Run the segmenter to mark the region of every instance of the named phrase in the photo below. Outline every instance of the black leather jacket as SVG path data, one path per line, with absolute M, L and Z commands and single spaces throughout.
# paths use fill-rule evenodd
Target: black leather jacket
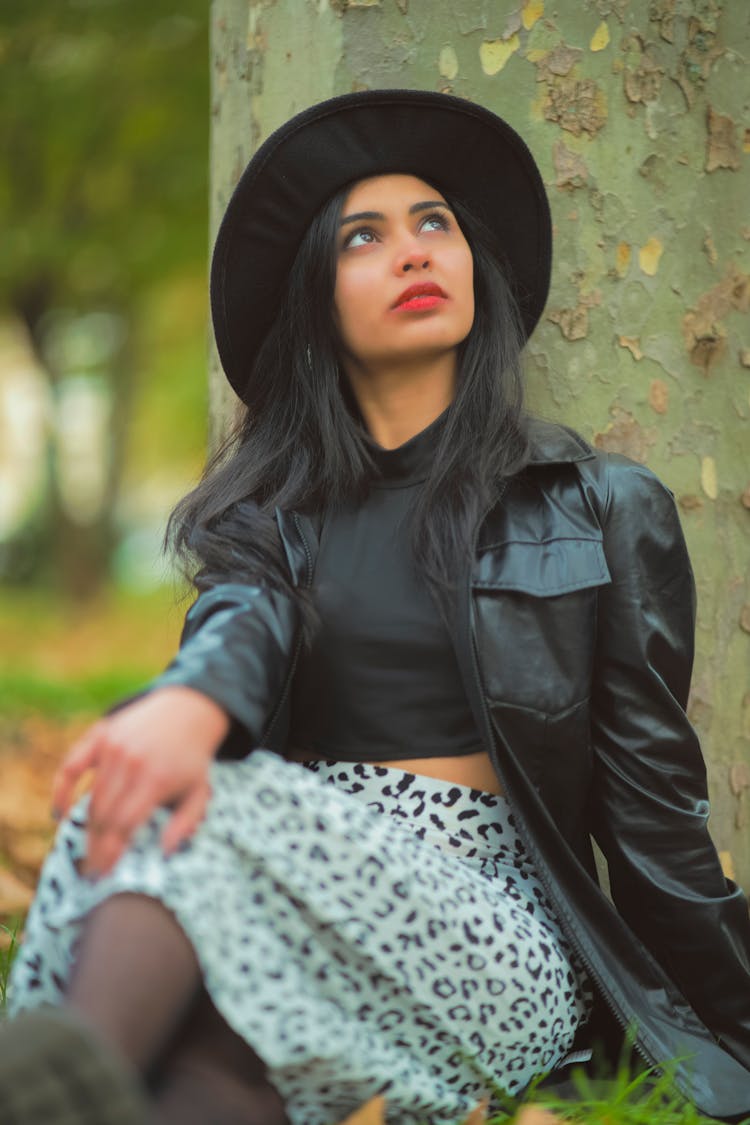
M 615 455 L 603 455 L 566 428 L 535 423 L 532 460 L 485 519 L 458 589 L 451 634 L 477 724 L 561 923 L 596 984 L 600 1008 L 593 1027 L 635 1027 L 637 1049 L 649 1063 L 680 1058 L 675 1082 L 702 1111 L 725 1119 L 750 1112 L 750 927 L 746 902 L 739 889 L 725 879 L 707 829 L 705 769 L 697 739 L 685 715 L 693 652 L 694 590 L 690 566 L 672 497 L 648 469 Z M 200 596 L 188 614 L 180 654 L 157 682 L 193 685 L 222 704 L 235 720 L 234 754 L 262 744 L 284 751 L 288 693 L 300 642 L 297 616 L 288 598 L 260 586 L 225 583 Z M 314 524 L 301 515 L 278 512 L 278 525 L 295 584 L 312 581 L 317 540 Z M 597 883 L 590 838 L 595 837 L 607 860 L 614 907 Z

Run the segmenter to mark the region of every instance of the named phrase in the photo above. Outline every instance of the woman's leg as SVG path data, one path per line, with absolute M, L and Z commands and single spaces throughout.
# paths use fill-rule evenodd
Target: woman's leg
M 200 969 L 192 946 L 172 914 L 157 900 L 139 894 L 119 894 L 108 899 L 90 913 L 84 924 L 81 942 L 66 996 L 67 1004 L 82 1016 L 100 1036 L 146 1078 L 157 1063 L 195 1003 L 201 987 Z
M 91 912 L 85 924 L 80 949 L 67 994 L 67 1003 L 153 1086 L 162 1120 L 187 1125 L 209 1121 L 214 1125 L 280 1125 L 287 1121 L 280 1097 L 266 1079 L 264 1064 L 241 1038 L 232 1031 L 214 1007 L 202 986 L 200 969 L 193 948 L 173 915 L 158 901 L 142 894 L 117 894 Z
M 158 1114 L 165 1125 L 204 1125 L 209 1121 L 214 1125 L 289 1125 L 281 1098 L 267 1079 L 266 1066 L 242 1038 L 235 1033 L 217 1011 L 204 990 L 177 1039 L 164 1060 L 155 1083 L 155 1095 Z

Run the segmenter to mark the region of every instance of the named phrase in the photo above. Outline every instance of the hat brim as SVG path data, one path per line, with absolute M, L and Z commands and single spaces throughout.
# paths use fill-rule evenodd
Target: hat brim
M 235 391 L 243 398 L 256 354 L 276 315 L 285 282 L 305 232 L 321 206 L 345 185 L 379 174 L 404 173 L 416 175 L 444 193 L 458 197 L 482 220 L 495 237 L 519 306 L 523 330 L 527 339 L 540 317 L 548 295 L 551 263 L 551 220 L 546 192 L 538 169 L 524 141 L 506 122 L 484 107 L 450 95 L 418 90 L 376 90 L 344 95 L 315 105 L 289 120 L 266 140 L 250 161 L 233 192 L 218 233 L 211 266 L 211 307 L 218 352 L 226 374 Z

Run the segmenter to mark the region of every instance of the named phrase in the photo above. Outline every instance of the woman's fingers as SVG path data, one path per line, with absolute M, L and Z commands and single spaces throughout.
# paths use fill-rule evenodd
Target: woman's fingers
M 149 775 L 141 776 L 133 770 L 132 784 L 121 786 L 122 777 L 112 784 L 113 791 L 119 787 L 121 796 L 118 804 L 114 805 L 106 818 L 96 819 L 90 814 L 87 829 L 87 853 L 81 868 L 84 874 L 96 876 L 108 873 L 130 844 L 134 833 L 164 801 L 155 778 Z M 193 833 L 203 818 L 210 793 L 207 779 L 201 777 L 184 797 L 175 802 L 176 808 L 162 835 L 162 845 L 166 855 L 175 850 L 183 840 Z
M 128 845 L 129 839 L 120 833 L 107 828 L 92 832 L 90 828 L 87 834 L 87 845 L 86 854 L 79 867 L 83 874 L 90 877 L 96 877 L 108 873 L 120 858 Z
M 86 858 L 81 869 L 88 875 L 105 874 L 111 869 L 129 845 L 136 830 L 147 821 L 161 802 L 151 777 L 139 777 L 135 774 L 131 785 L 126 789 L 120 789 L 120 804 L 114 807 L 112 813 L 104 819 L 94 819 L 90 812 L 87 824 L 87 841 Z
M 89 821 L 87 853 L 81 865 L 82 872 L 89 876 L 98 876 L 106 874 L 112 869 L 129 845 L 134 831 L 147 820 L 155 807 L 152 795 L 144 792 L 136 803 L 131 802 L 125 816 L 117 818 L 117 823 L 110 820 L 93 824 Z M 165 855 L 173 854 L 184 840 L 192 836 L 204 817 L 210 794 L 210 787 L 206 781 L 202 781 L 191 789 L 173 813 L 162 834 L 162 845 Z
M 94 724 L 73 746 L 66 756 L 57 773 L 53 784 L 52 805 L 54 815 L 59 818 L 68 811 L 77 782 L 84 773 L 95 765 L 97 761 L 106 725 L 102 722 Z
M 123 747 L 108 739 L 106 749 L 102 749 L 96 774 L 91 789 L 91 795 L 88 816 L 90 822 L 98 825 L 113 822 L 113 827 L 124 803 L 139 784 L 142 763 L 127 753 Z
M 171 772 L 157 765 L 152 756 L 132 755 L 115 750 L 102 761 L 94 784 L 88 818 L 87 835 L 88 873 L 103 873 L 111 868 L 129 844 L 134 833 L 154 812 L 160 805 L 172 803 L 182 799 L 175 791 Z
M 162 834 L 162 847 L 165 855 L 170 855 L 178 848 L 183 841 L 192 836 L 204 817 L 211 792 L 210 786 L 207 779 L 203 779 L 190 790 L 171 817 Z
M 126 824 L 121 814 L 122 804 L 132 799 L 134 787 L 139 788 L 138 764 L 130 759 L 116 746 L 108 745 L 106 756 L 103 752 L 92 788 L 87 819 L 87 862 L 83 867 L 87 874 L 100 873 L 109 870 L 129 842 L 133 826 Z M 145 795 L 141 795 L 141 805 L 145 807 L 146 816 L 155 805 L 148 788 Z

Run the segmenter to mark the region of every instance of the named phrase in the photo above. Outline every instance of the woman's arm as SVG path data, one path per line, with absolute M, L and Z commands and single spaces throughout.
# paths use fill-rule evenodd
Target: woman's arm
M 705 769 L 697 737 L 685 714 L 693 657 L 694 589 L 691 569 L 674 502 L 668 490 L 645 468 L 613 457 L 609 468 L 610 486 L 604 518 L 604 545 L 613 583 L 600 592 L 595 681 L 592 696 L 592 742 L 595 761 L 591 813 L 595 836 L 608 861 L 613 899 L 621 913 L 693 1004 L 702 1019 L 750 1064 L 750 928 L 747 905 L 741 891 L 725 878 L 707 828 L 708 808 Z
M 261 586 L 230 583 L 216 586 L 199 597 L 187 615 L 179 652 L 166 671 L 139 697 L 126 703 L 95 724 L 67 754 L 55 783 L 53 801 L 58 815 L 67 812 L 77 781 L 89 770 L 95 770 L 89 810 L 86 870 L 90 873 L 108 872 L 126 848 L 135 830 L 161 805 L 174 809 L 163 835 L 164 851 L 171 852 L 194 831 L 204 814 L 209 794 L 208 767 L 224 743 L 232 723 L 241 727 L 244 752 L 259 744 L 288 675 L 296 629 L 296 610 L 289 598 Z
M 216 585 L 200 595 L 187 614 L 178 653 L 165 671 L 151 683 L 150 689 L 171 686 L 191 687 L 212 699 L 240 726 L 246 753 L 260 744 L 268 722 L 285 684 L 292 658 L 298 627 L 298 610 L 290 596 L 263 585 L 233 582 Z

